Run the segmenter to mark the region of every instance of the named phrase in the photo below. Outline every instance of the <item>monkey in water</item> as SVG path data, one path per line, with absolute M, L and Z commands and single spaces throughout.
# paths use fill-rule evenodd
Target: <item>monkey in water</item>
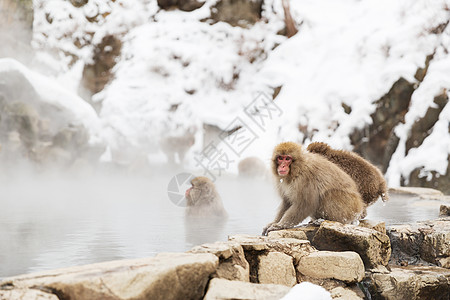
M 186 216 L 191 217 L 216 217 L 225 218 L 228 216 L 223 206 L 221 198 L 216 189 L 215 185 L 209 178 L 200 176 L 191 180 L 192 186 L 186 190 L 185 195 L 187 201 Z
M 267 174 L 267 169 L 265 164 L 262 160 L 257 157 L 246 157 L 239 162 L 238 167 L 238 171 L 239 177 L 243 178 L 260 179 L 265 179 Z
M 328 144 L 320 142 L 315 142 L 310 144 L 306 149 L 310 152 L 320 154 L 333 163 L 337 165 L 349 175 L 355 182 L 357 184 L 358 190 L 364 202 L 366 207 L 374 203 L 380 196 L 383 202 L 388 200 L 387 185 L 382 173 L 378 168 L 354 152 L 333 149 Z M 365 207 L 363 217 L 367 216 Z
M 263 235 L 267 235 L 271 231 L 293 227 L 309 216 L 315 219 L 324 219 L 346 223 L 350 223 L 360 218 L 364 205 L 355 183 L 348 174 L 322 156 L 304 151 L 300 145 L 292 142 L 287 142 L 276 145 L 272 157 L 272 171 L 276 179 L 276 187 L 282 201 L 275 220 L 267 225 L 263 230 Z

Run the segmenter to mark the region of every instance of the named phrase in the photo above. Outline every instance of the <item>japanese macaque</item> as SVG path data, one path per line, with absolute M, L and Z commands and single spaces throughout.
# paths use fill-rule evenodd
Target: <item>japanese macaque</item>
M 192 186 L 186 190 L 185 196 L 187 200 L 186 216 L 191 217 L 199 216 L 202 217 L 219 217 L 223 218 L 227 217 L 227 213 L 224 208 L 222 202 L 220 195 L 219 195 L 213 182 L 209 178 L 200 176 L 193 179 L 191 181 Z
M 193 132 L 189 131 L 179 136 L 167 136 L 159 140 L 159 144 L 162 151 L 166 154 L 169 163 L 173 165 L 177 164 L 177 157 L 178 159 L 178 164 L 183 164 L 185 156 L 189 149 L 194 145 L 195 141 L 195 136 Z
M 332 149 L 328 144 L 320 142 L 316 142 L 311 144 L 306 148 L 310 152 L 320 154 L 330 161 L 337 165 L 349 175 L 354 180 L 358 187 L 359 192 L 366 206 L 373 204 L 380 196 L 383 201 L 388 201 L 387 185 L 382 173 L 379 169 L 363 158 L 354 152 Z M 366 210 L 364 210 L 364 218 L 366 214 Z
M 267 174 L 267 170 L 266 166 L 262 160 L 256 157 L 248 157 L 241 160 L 238 165 L 238 173 L 240 177 L 247 178 L 258 178 L 265 179 Z
M 294 227 L 309 216 L 313 219 L 324 219 L 346 223 L 350 223 L 359 219 L 363 211 L 364 204 L 358 191 L 356 184 L 349 175 L 321 155 L 304 151 L 300 145 L 292 142 L 284 142 L 275 147 L 272 158 L 272 171 L 276 179 L 276 187 L 282 201 L 275 220 L 267 225 L 263 230 L 263 235 L 267 235 L 270 231 Z

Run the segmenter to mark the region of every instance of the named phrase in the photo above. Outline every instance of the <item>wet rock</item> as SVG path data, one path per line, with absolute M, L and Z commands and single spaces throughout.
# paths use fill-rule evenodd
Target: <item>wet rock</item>
M 245 258 L 244 252 L 240 244 L 233 242 L 217 242 L 210 244 L 205 244 L 192 248 L 188 253 L 210 253 L 216 255 L 219 259 L 219 265 L 213 277 L 221 278 L 231 280 L 237 280 L 247 282 L 249 281 L 249 265 Z
M 283 253 L 277 252 L 270 252 L 265 255 L 259 256 L 258 279 L 259 283 L 266 284 L 268 283 L 273 284 L 278 284 L 285 285 L 291 287 L 297 283 L 295 270 L 292 257 Z
M 304 230 L 294 228 L 292 229 L 282 230 L 272 231 L 268 233 L 268 237 L 271 238 L 292 238 L 302 240 L 308 240 L 308 239 Z
M 334 279 L 343 281 L 347 283 L 353 283 L 360 282 L 364 276 L 364 265 L 359 255 L 355 252 L 348 251 L 344 252 L 318 251 L 310 254 L 301 258 L 297 266 L 297 271 L 304 275 L 314 278 L 327 279 Z
M 259 284 L 235 281 L 231 281 L 223 279 L 215 278 L 210 280 L 207 292 L 203 300 L 224 299 L 222 300 L 255 299 L 277 300 L 280 299 L 289 292 L 290 288 L 284 285 L 266 284 Z
M 405 267 L 391 266 L 391 272 L 387 273 L 371 273 L 364 281 L 373 299 L 390 299 L 394 300 L 401 299 L 421 299 L 426 300 L 430 299 L 439 300 L 448 300 L 450 297 L 450 270 L 436 267 L 418 266 L 411 266 Z
M 59 300 L 59 299 L 56 295 L 42 291 L 36 288 L 37 289 L 26 289 L 14 288 L 8 289 L 8 287 L 0 287 L 0 299 L 15 300 Z
M 320 250 L 335 251 L 355 251 L 360 255 L 366 268 L 373 268 L 379 265 L 387 265 L 391 254 L 391 250 L 390 241 L 388 236 L 375 230 L 354 225 L 346 224 L 345 225 L 337 222 L 328 221 L 324 221 L 315 235 L 312 242 L 313 246 Z
M 390 263 L 399 265 L 424 264 L 432 264 L 446 268 L 450 268 L 450 220 L 446 219 L 439 219 L 434 221 L 420 222 L 413 225 L 401 225 L 391 226 L 388 230 L 388 234 L 391 240 L 392 250 L 392 256 Z
M 218 264 L 218 259 L 215 255 L 207 253 L 202 254 L 178 253 L 164 253 L 150 258 L 108 262 L 30 274 L 10 278 L 0 283 L 0 286 L 7 286 L 17 288 L 27 288 L 39 286 L 41 290 L 50 291 L 61 299 L 200 299 L 203 295 L 210 275 L 214 273 Z
M 215 6 L 211 7 L 211 19 L 210 19 L 213 23 L 220 22 L 220 21 L 229 23 L 232 26 L 248 27 L 254 24 L 261 19 L 262 13 L 263 0 L 254 0 L 250 1 L 244 0 L 219 0 Z
M 386 172 L 390 159 L 392 155 L 397 147 L 399 140 L 395 134 L 394 129 L 400 122 L 404 122 L 404 117 L 408 110 L 414 88 L 414 83 L 409 82 L 403 78 L 399 78 L 392 86 L 388 93 L 375 102 L 376 106 L 375 112 L 371 114 L 372 124 L 361 130 L 356 130 L 350 137 L 355 151 L 376 165 L 381 166 L 382 171 Z

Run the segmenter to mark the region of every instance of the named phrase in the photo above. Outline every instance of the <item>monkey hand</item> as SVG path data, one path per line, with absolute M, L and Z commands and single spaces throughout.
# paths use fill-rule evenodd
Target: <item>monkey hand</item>
M 276 222 L 272 222 L 268 224 L 263 228 L 263 230 L 262 235 L 264 236 L 268 236 L 267 235 L 269 231 L 267 230 L 273 225 L 278 223 Z
M 263 234 L 267 236 L 269 232 L 273 231 L 280 230 L 288 228 L 290 228 L 293 226 L 288 226 L 284 224 L 276 223 L 271 223 L 264 229 Z

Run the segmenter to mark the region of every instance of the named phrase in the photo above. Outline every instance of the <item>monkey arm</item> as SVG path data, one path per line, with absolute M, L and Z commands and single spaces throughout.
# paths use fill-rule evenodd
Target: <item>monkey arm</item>
M 285 199 L 283 199 L 281 203 L 276 216 L 273 222 L 271 222 L 264 227 L 263 230 L 262 235 L 267 235 L 268 233 L 268 228 L 272 227 L 273 225 L 278 223 L 282 218 L 285 213 L 289 208 L 292 205 Z

